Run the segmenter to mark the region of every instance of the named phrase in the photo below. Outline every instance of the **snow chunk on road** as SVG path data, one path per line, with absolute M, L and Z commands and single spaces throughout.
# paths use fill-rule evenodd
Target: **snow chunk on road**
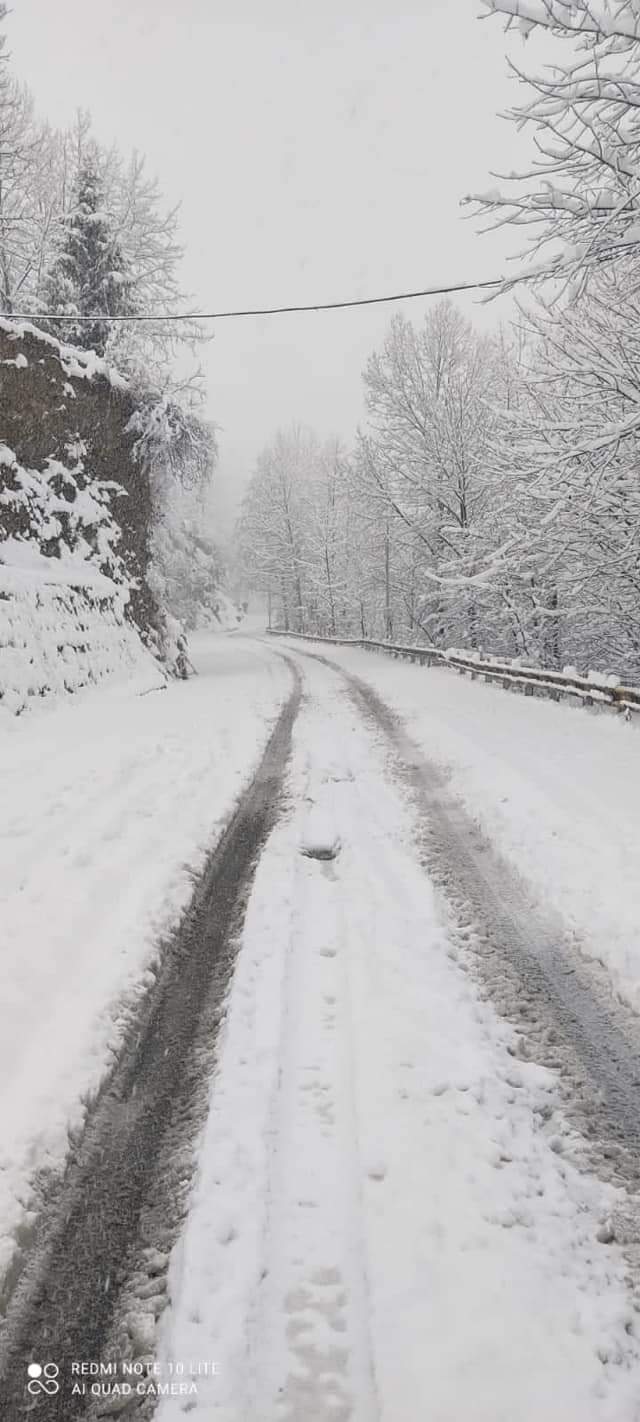
M 300 839 L 300 845 L 301 853 L 307 857 L 322 860 L 333 860 L 339 852 L 341 845 L 340 837 L 337 831 L 334 819 L 328 807 L 322 804 L 315 804 L 308 813 Z

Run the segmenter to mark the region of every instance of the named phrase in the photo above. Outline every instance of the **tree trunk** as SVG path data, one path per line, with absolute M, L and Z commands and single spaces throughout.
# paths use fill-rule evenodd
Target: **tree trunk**
M 390 576 L 390 528 L 388 516 L 385 525 L 385 639 L 391 642 L 393 634 L 393 625 L 391 603 Z
M 284 577 L 281 577 L 281 594 L 283 614 L 284 628 L 285 632 L 290 630 L 288 601 Z
M 329 554 L 326 544 L 324 552 L 328 595 L 330 614 L 330 628 L 332 637 L 336 637 L 336 621 L 335 606 L 332 582 Z

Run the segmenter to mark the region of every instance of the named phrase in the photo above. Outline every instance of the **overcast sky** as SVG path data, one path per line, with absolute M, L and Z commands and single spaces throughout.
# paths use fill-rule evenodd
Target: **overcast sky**
M 67 124 L 78 106 L 90 108 L 98 140 L 144 151 L 170 205 L 180 201 L 186 287 L 205 308 L 260 306 L 348 298 L 501 274 L 514 243 L 501 234 L 482 237 L 458 205 L 464 192 L 491 187 L 490 170 L 519 166 L 527 146 L 496 113 L 516 98 L 508 76 L 502 23 L 477 19 L 481 0 L 306 0 L 44 0 L 15 0 L 8 28 L 14 70 L 33 90 L 39 111 L 56 124 Z M 210 413 L 220 427 L 220 485 L 225 511 L 250 472 L 256 454 L 278 427 L 296 420 L 349 439 L 362 415 L 361 370 L 396 308 L 220 322 L 205 353 Z M 509 314 L 509 306 L 474 307 L 468 298 L 463 305 L 485 325 Z M 428 303 L 416 300 L 404 309 L 420 321 Z

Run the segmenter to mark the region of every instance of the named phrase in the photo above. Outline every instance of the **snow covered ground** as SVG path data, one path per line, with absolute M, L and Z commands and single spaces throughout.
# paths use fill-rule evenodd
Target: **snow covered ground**
M 62 707 L 46 702 L 40 714 L 18 719 L 3 717 L 0 732 L 0 778 L 3 810 L 0 831 L 0 999 L 3 1009 L 0 1056 L 0 1281 L 14 1250 L 16 1230 L 30 1218 L 29 1176 L 36 1168 L 59 1165 L 67 1149 L 67 1127 L 81 1124 L 87 1095 L 95 1091 L 116 1044 L 125 1008 L 145 988 L 158 939 L 174 924 L 192 892 L 194 879 L 253 771 L 291 682 L 284 662 L 266 650 L 218 636 L 194 638 L 192 655 L 200 676 L 149 695 L 134 681 L 82 695 Z
M 163 1398 L 158 1422 L 178 1422 L 184 1411 L 227 1422 L 520 1422 L 640 1422 L 640 1354 L 625 1257 L 602 1229 L 620 1193 L 581 1170 L 554 1074 L 514 1053 L 516 1036 L 478 989 L 468 936 L 416 859 L 413 810 L 390 777 L 386 741 L 360 715 L 338 672 L 300 656 L 304 682 L 283 813 L 261 857 L 250 899 L 204 1128 L 192 1210 L 170 1265 L 171 1305 L 160 1326 L 159 1366 L 199 1370 L 197 1396 Z M 34 1204 L 28 1182 L 42 1165 L 58 1166 L 115 1049 L 130 1005 L 150 982 L 157 941 L 177 920 L 205 858 L 251 775 L 292 682 L 278 643 L 211 635 L 193 641 L 198 678 L 149 695 L 136 683 L 102 688 L 27 718 L 3 718 L 0 758 L 4 812 L 0 837 L 0 993 L 5 1011 L 0 1050 L 0 1271 L 5 1268 Z M 430 759 L 447 768 L 449 782 L 491 839 L 563 918 L 586 949 L 605 960 L 624 994 L 640 1007 L 640 840 L 634 776 L 639 730 L 605 716 L 517 697 L 443 671 L 404 666 L 350 648 L 329 654 L 376 689 Z
M 198 1378 L 198 1397 L 164 1399 L 157 1422 L 174 1422 L 185 1413 L 222 1422 L 461 1422 L 632 1422 L 640 1416 L 638 1382 L 640 1359 L 622 1253 L 596 1237 L 616 1193 L 571 1164 L 571 1141 L 551 1072 L 509 1054 L 515 1035 L 480 995 L 466 964 L 465 929 L 455 924 L 413 855 L 411 814 L 387 776 L 384 744 L 363 725 L 336 674 L 306 661 L 304 702 L 294 733 L 288 811 L 270 837 L 257 872 L 229 1003 L 192 1210 L 169 1271 L 173 1301 L 162 1327 L 160 1364 L 179 1360 L 186 1371 L 217 1361 L 216 1375 Z M 455 786 L 500 804 L 503 791 L 523 796 L 522 822 L 533 814 L 535 757 L 527 759 L 527 728 L 553 718 L 546 744 L 558 763 L 581 734 L 617 748 L 626 728 L 570 718 L 563 741 L 561 713 L 465 685 L 456 677 L 401 668 L 346 652 L 342 658 L 408 709 L 431 755 L 457 757 Z M 554 770 L 550 767 L 547 816 L 562 809 L 562 790 L 553 801 Z M 525 752 L 519 780 L 514 769 L 521 714 Z
M 628 724 L 609 713 L 592 713 L 570 705 L 525 697 L 463 678 L 454 672 L 401 663 L 357 649 L 318 647 L 317 649 L 364 680 L 402 717 L 405 727 L 429 759 L 448 770 L 450 790 L 460 798 L 489 838 L 537 891 L 542 901 L 555 907 L 583 950 L 607 965 L 619 995 L 640 1012 L 640 722 Z

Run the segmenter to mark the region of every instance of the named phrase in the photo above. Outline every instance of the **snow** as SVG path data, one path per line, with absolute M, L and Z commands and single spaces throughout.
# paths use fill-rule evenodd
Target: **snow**
M 325 859 L 333 859 L 339 851 L 341 841 L 330 809 L 326 805 L 315 803 L 307 815 L 302 830 L 300 841 L 301 852 L 309 857 Z
M 170 1303 L 155 1347 L 161 1376 L 172 1359 L 197 1367 L 197 1393 L 162 1398 L 157 1422 L 178 1422 L 188 1407 L 197 1421 L 413 1422 L 427 1410 L 431 1422 L 635 1422 L 639 1358 L 626 1262 L 610 1225 L 621 1193 L 587 1173 L 553 1073 L 520 1056 L 516 1031 L 498 1017 L 473 976 L 469 925 L 458 923 L 416 858 L 414 812 L 388 774 L 386 742 L 359 716 L 338 672 L 300 656 L 304 685 L 281 817 L 258 864 L 221 1032 L 191 1211 L 169 1266 Z M 127 1014 L 153 978 L 158 946 L 190 898 L 193 881 L 256 765 L 291 680 L 279 651 L 299 646 L 216 634 L 193 637 L 190 652 L 200 676 L 142 696 L 137 683 L 102 686 L 42 715 L 0 722 L 3 819 L 0 835 L 0 994 L 4 1008 L 0 1061 L 0 1281 L 37 1206 L 33 1170 L 58 1169 L 118 1046 Z M 399 664 L 356 649 L 317 648 L 370 683 L 397 713 L 496 845 L 562 915 L 585 949 L 606 960 L 621 990 L 637 1003 L 640 842 L 634 776 L 638 728 L 566 706 L 514 697 L 444 669 Z M 150 1349 L 152 1315 L 141 1300 L 139 1326 Z
M 5 359 L 0 361 L 0 365 L 5 366 L 11 366 L 20 369 L 28 368 L 28 362 L 23 353 L 19 353 L 15 359 Z
M 0 468 L 9 468 L 9 477 L 0 494 L 0 503 L 18 519 L 19 536 L 0 537 L 0 713 L 20 714 L 50 694 L 64 694 L 117 675 L 145 674 L 149 686 L 162 678 L 126 615 L 126 607 L 134 581 L 117 550 L 122 534 L 110 507 L 111 498 L 125 493 L 114 481 L 97 481 L 83 486 L 85 445 L 78 438 L 65 447 L 71 467 L 50 456 L 41 470 L 23 467 L 7 444 L 0 443 Z M 50 556 L 49 541 L 55 540 L 57 556 Z M 66 496 L 54 491 L 62 485 Z
M 306 661 L 305 694 L 296 726 L 288 786 L 289 810 L 271 835 L 257 870 L 227 1009 L 192 1209 L 169 1269 L 172 1304 L 161 1325 L 160 1366 L 174 1359 L 216 1362 L 188 1404 L 194 1419 L 373 1422 L 460 1422 L 597 1422 L 637 1418 L 637 1351 L 622 1251 L 605 1237 L 616 1191 L 574 1168 L 572 1142 L 550 1071 L 513 1057 L 514 1033 L 495 1013 L 465 969 L 465 938 L 414 857 L 411 813 L 387 778 L 384 747 L 363 726 L 334 673 Z M 367 655 L 344 651 L 340 657 L 405 703 L 436 701 L 448 690 L 448 711 L 461 683 L 446 673 L 375 666 Z M 342 839 L 339 858 L 325 864 L 299 854 L 299 846 L 315 808 Z M 186 1410 L 175 1398 L 161 1401 L 157 1422 L 178 1422 Z M 493 692 L 493 714 L 500 701 L 516 724 L 519 703 Z M 462 686 L 476 703 L 484 688 Z M 473 737 L 469 699 L 465 727 Z M 431 732 L 442 725 L 431 711 Z
M 117 592 L 122 596 L 124 591 L 103 575 L 83 557 L 71 554 L 56 558 L 44 556 L 34 542 L 10 537 L 0 542 L 0 582 L 4 591 L 9 592 L 25 587 L 33 578 L 45 584 L 76 588 L 90 588 L 107 596 L 112 596 Z M 19 574 L 26 574 L 28 578 L 21 578 Z
M 114 367 L 93 351 L 79 348 L 63 343 L 28 320 L 0 317 L 0 331 L 4 332 L 13 340 L 23 340 L 26 334 L 32 337 L 41 345 L 48 346 L 59 360 L 65 374 L 69 377 L 91 380 L 99 376 L 107 380 L 114 389 L 129 390 L 129 383 Z M 27 364 L 26 358 L 17 356 L 15 364 Z
M 99 586 L 99 572 L 108 573 L 124 590 L 134 583 L 118 551 L 122 532 L 111 508 L 112 499 L 122 497 L 125 492 L 115 481 L 92 481 L 90 486 L 84 483 L 86 446 L 79 438 L 67 444 L 68 466 L 51 456 L 45 459 L 42 470 L 21 465 L 13 451 L 6 444 L 0 444 L 0 467 L 9 467 L 9 476 L 0 493 L 0 501 L 18 520 L 16 536 L 0 537 L 0 566 L 30 571 L 48 582 L 67 583 L 73 587 Z M 107 596 L 113 596 L 115 589 L 102 578 L 102 586 Z M 55 541 L 56 556 L 51 556 L 50 541 Z M 7 586 L 7 573 L 1 571 L 5 590 Z M 60 484 L 64 489 L 64 497 L 55 490 Z M 40 591 L 34 587 L 36 607 Z
M 360 650 L 331 647 L 330 658 L 367 681 L 403 718 L 408 730 L 427 758 L 447 769 L 450 786 L 498 849 L 511 861 L 547 906 L 555 908 L 584 953 L 605 963 L 621 996 L 640 1012 L 640 805 L 637 792 L 640 726 L 608 715 L 594 715 L 571 705 L 513 696 L 496 686 L 471 683 L 441 667 L 431 669 L 388 661 Z
M 215 593 L 216 609 L 213 615 L 210 608 L 203 609 L 201 620 L 202 630 L 206 629 L 212 632 L 217 630 L 226 632 L 236 630 L 239 624 L 243 622 L 243 617 L 237 606 L 222 588 L 218 588 Z
M 618 36 L 637 39 L 640 32 L 640 20 L 637 15 L 634 0 L 624 0 L 619 4 L 611 6 L 607 0 L 600 3 L 591 2 L 588 6 L 568 3 L 564 0 L 482 0 L 489 13 L 503 14 L 516 20 L 522 34 L 528 34 L 532 26 L 538 25 L 549 28 L 555 25 L 562 30 L 574 29 L 578 33 L 595 33 L 602 37 Z
M 4 1008 L 0 1043 L 0 1282 L 14 1251 L 16 1232 L 29 1218 L 35 1200 L 29 1183 L 34 1166 L 59 1168 L 68 1147 L 67 1127 L 78 1127 L 117 1046 L 128 1007 L 148 983 L 159 940 L 175 923 L 193 891 L 193 881 L 256 765 L 290 681 L 283 662 L 266 652 L 219 637 L 194 637 L 190 654 L 201 675 L 188 682 L 139 696 L 140 680 L 100 687 L 31 718 L 4 717 L 0 723 L 0 777 L 3 805 L 0 829 L 0 998 Z
M 162 685 L 165 677 L 124 614 L 129 589 L 114 584 L 76 554 L 58 560 L 43 557 L 34 545 L 10 538 L 0 545 L 0 727 L 7 718 L 41 706 L 43 699 L 74 693 L 87 686 L 114 679 L 136 677 L 147 689 Z

